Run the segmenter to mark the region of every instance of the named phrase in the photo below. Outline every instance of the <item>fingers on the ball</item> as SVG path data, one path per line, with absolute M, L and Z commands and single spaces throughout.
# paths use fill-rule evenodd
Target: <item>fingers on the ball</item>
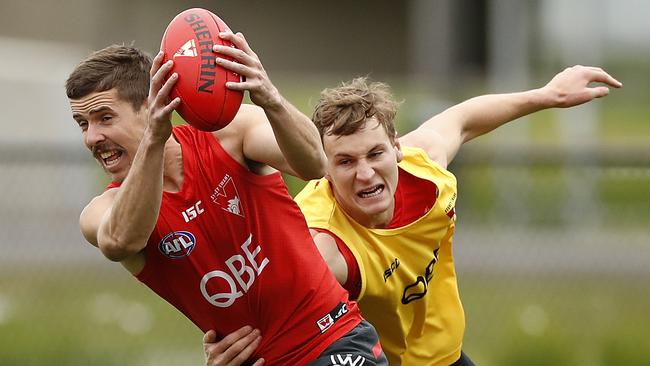
M 150 70 L 150 78 L 154 78 L 153 77 L 160 67 L 164 58 L 164 54 L 161 50 L 154 58 L 152 64 L 152 66 Z
M 248 54 L 255 55 L 244 36 L 242 32 L 232 33 L 231 31 L 225 32 L 222 38 L 226 39 L 235 45 L 239 49 L 243 51 Z
M 162 112 L 164 115 L 168 116 L 179 106 L 181 101 L 179 97 L 175 97 L 170 103 L 163 107 Z
M 231 41 L 234 36 L 234 32 L 231 31 L 233 30 L 227 29 L 226 30 L 219 32 L 219 37 L 222 39 L 226 39 L 230 41 Z
M 158 96 L 163 99 L 166 99 L 170 94 L 173 87 L 177 81 L 178 79 L 178 75 L 177 73 L 173 73 L 164 83 L 162 87 L 160 89 L 158 93 Z
M 241 91 L 247 90 L 250 90 L 254 88 L 253 84 L 249 82 L 227 82 L 225 85 L 227 89 Z
M 223 58 L 217 57 L 216 62 L 218 65 L 223 67 L 230 71 L 234 72 L 241 75 L 247 75 L 248 73 L 249 68 L 247 66 L 237 62 L 231 61 Z
M 241 44 L 242 38 L 237 36 L 235 33 L 230 30 L 225 30 L 227 31 L 220 32 L 219 35 L 220 38 L 228 41 L 234 44 L 237 46 Z
M 243 33 L 239 32 L 238 31 L 235 35 L 236 40 L 237 39 L 239 48 L 244 50 L 247 53 L 254 54 Z
M 158 95 L 158 91 L 162 88 L 165 78 L 167 74 L 171 69 L 173 65 L 173 61 L 169 60 L 161 66 L 156 72 L 154 76 L 151 78 L 151 82 L 150 91 Z
M 261 359 L 259 359 L 252 365 L 255 366 L 260 366 L 264 365 L 265 361 L 262 357 Z
M 218 54 L 217 58 L 220 56 L 226 56 L 239 61 L 243 63 L 250 63 L 250 57 L 243 51 L 237 48 L 223 45 L 215 45 L 212 50 Z

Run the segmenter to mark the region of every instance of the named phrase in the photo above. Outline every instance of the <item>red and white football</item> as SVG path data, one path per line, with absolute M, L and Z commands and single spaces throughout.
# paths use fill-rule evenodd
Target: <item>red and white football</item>
M 176 109 L 183 119 L 198 129 L 206 131 L 216 131 L 226 126 L 235 116 L 241 104 L 243 97 L 243 92 L 227 89 L 226 82 L 240 82 L 240 75 L 216 65 L 215 59 L 218 55 L 212 49 L 214 44 L 233 46 L 230 42 L 221 39 L 217 34 L 230 28 L 217 16 L 208 10 L 199 8 L 192 8 L 182 12 L 175 17 L 167 27 L 162 39 L 161 48 L 164 54 L 164 63 L 171 58 L 174 62 L 172 72 L 176 72 L 179 76 L 171 94 L 172 98 L 181 97 L 181 105 Z M 219 56 L 231 60 L 229 57 Z

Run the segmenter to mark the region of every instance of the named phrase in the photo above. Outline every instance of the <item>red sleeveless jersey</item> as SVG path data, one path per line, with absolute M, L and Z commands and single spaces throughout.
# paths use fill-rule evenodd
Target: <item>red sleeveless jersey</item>
M 254 358 L 264 357 L 267 365 L 303 365 L 313 360 L 331 344 L 362 321 L 356 303 L 349 301 L 347 293 L 337 282 L 327 267 L 312 240 L 303 215 L 288 193 L 280 173 L 263 176 L 254 175 L 229 156 L 212 134 L 186 126 L 174 127 L 174 135 L 181 145 L 184 170 L 182 190 L 177 193 L 164 192 L 158 221 L 145 249 L 146 265 L 137 278 L 184 314 L 203 331 L 214 329 L 222 337 L 246 325 L 261 329 L 262 341 Z

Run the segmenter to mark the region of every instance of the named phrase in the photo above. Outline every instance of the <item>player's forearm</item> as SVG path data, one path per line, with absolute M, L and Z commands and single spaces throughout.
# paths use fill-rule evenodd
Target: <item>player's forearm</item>
M 154 141 L 145 137 L 141 143 L 134 159 L 128 175 L 121 186 L 112 206 L 103 219 L 98 232 L 98 246 L 106 257 L 114 261 L 120 261 L 141 251 L 146 245 L 148 239 L 157 221 L 162 197 L 163 169 L 163 158 L 164 142 Z
M 454 114 L 453 118 L 450 119 L 460 124 L 459 128 L 462 136 L 462 142 L 466 142 L 474 138 L 489 132 L 504 124 L 526 115 L 533 113 L 552 106 L 552 100 L 546 92 L 542 89 L 534 89 L 532 90 L 516 93 L 484 95 L 470 99 L 451 108 L 443 113 Z
M 283 98 L 280 103 L 272 108 L 265 108 L 265 113 L 271 124 L 276 139 L 285 159 L 297 176 L 305 180 L 320 178 L 324 175 L 326 159 L 320 139 L 318 131 L 309 118 Z

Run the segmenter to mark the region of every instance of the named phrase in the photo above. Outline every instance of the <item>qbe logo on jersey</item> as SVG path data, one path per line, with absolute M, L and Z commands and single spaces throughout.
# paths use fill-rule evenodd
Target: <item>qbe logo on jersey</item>
M 188 256 L 194 248 L 196 244 L 196 240 L 194 235 L 187 231 L 175 231 L 165 236 L 159 243 L 159 249 L 162 254 L 171 259 L 180 259 Z

